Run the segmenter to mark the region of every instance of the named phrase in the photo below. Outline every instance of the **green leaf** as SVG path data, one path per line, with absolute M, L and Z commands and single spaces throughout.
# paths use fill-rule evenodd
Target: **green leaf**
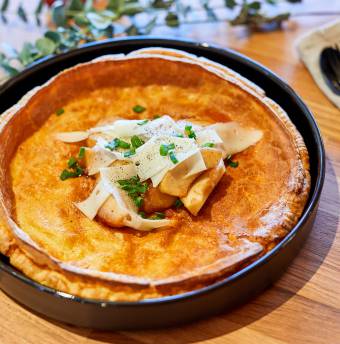
M 92 25 L 97 29 L 102 30 L 106 29 L 110 24 L 111 26 L 112 21 L 110 18 L 103 16 L 100 15 L 94 12 L 90 12 L 86 14 L 87 19 L 90 21 L 91 25 Z
M 9 4 L 9 0 L 3 0 L 2 5 L 0 11 L 3 13 L 7 11 Z
M 179 24 L 179 19 L 177 14 L 175 12 L 169 11 L 166 16 L 165 18 L 166 24 L 167 25 L 170 27 L 178 27 L 180 23 Z
M 125 3 L 123 7 L 119 8 L 119 10 L 118 11 L 120 15 L 127 15 L 132 16 L 142 12 L 144 12 L 144 7 L 142 6 L 138 3 Z
M 52 6 L 51 10 L 51 14 L 52 20 L 56 26 L 62 26 L 62 27 L 66 25 L 65 4 L 61 1 L 55 1 Z
M 203 0 L 203 1 L 201 0 L 204 10 L 205 9 L 207 16 L 207 17 L 209 20 L 216 21 L 218 19 L 215 13 L 211 7 L 209 5 L 209 0 Z
M 154 0 L 151 2 L 151 6 L 154 8 L 163 9 L 167 9 L 171 7 L 174 2 L 174 0 Z
M 230 9 L 234 9 L 237 5 L 237 4 L 235 0 L 225 0 L 225 6 Z
M 92 8 L 93 10 L 93 0 L 86 0 L 84 4 L 84 11 L 86 11 L 86 12 L 91 10 Z
M 90 22 L 89 20 L 84 13 L 79 13 L 75 15 L 74 18 L 75 23 L 80 26 L 85 26 L 89 24 Z
M 157 22 L 157 17 L 154 17 L 154 18 L 150 20 L 144 28 L 143 30 L 143 34 L 146 35 L 150 34 L 154 28 Z
M 71 0 L 69 5 L 68 8 L 69 10 L 74 11 L 82 11 L 84 7 L 83 2 L 80 0 Z
M 18 57 L 18 53 L 12 46 L 5 42 L 1 44 L 2 49 L 8 59 L 14 59 Z
M 20 4 L 17 10 L 17 13 L 21 20 L 26 23 L 28 22 L 27 15 L 24 8 L 23 7 L 21 3 Z
M 49 39 L 53 41 L 55 44 L 59 44 L 61 42 L 62 36 L 58 31 L 49 31 L 45 32 L 44 36 Z
M 30 43 L 24 43 L 22 50 L 19 53 L 19 59 L 21 63 L 25 66 L 26 66 L 33 62 L 39 55 L 39 53 L 35 46 L 34 46 Z
M 36 16 L 40 15 L 43 9 L 44 5 L 44 0 L 39 0 L 39 2 L 35 10 L 35 14 Z
M 271 5 L 275 5 L 277 2 L 277 0 L 266 0 L 267 3 Z
M 6 17 L 4 13 L 5 12 L 0 12 L 1 19 L 3 22 L 3 23 L 7 24 L 7 22 L 8 22 Z
M 120 7 L 122 7 L 124 4 L 124 0 L 109 0 L 108 3 L 107 8 L 114 11 L 118 11 Z
M 255 10 L 260 10 L 261 6 L 261 3 L 259 1 L 255 1 L 253 2 L 248 4 L 248 7 Z
M 20 72 L 17 69 L 11 66 L 10 65 L 8 62 L 2 61 L 1 60 L 0 65 L 7 73 L 10 77 L 12 77 L 18 74 Z
M 125 31 L 126 34 L 130 36 L 133 36 L 140 35 L 140 31 L 136 25 L 132 24 L 132 25 L 128 27 Z
M 45 38 L 41 38 L 36 41 L 35 45 L 37 49 L 43 56 L 47 56 L 48 55 L 53 54 L 56 48 L 56 43 L 52 40 L 48 38 L 44 37 Z

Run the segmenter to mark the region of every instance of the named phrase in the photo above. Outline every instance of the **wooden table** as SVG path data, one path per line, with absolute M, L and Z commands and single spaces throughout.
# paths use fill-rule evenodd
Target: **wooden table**
M 230 29 L 225 23 L 187 25 L 175 30 L 160 28 L 155 33 L 188 37 L 202 41 L 214 42 L 226 47 L 233 48 L 265 65 L 286 80 L 302 97 L 314 113 L 323 135 L 327 154 L 327 170 L 325 184 L 314 228 L 306 244 L 283 277 L 272 287 L 251 302 L 229 313 L 185 326 L 171 329 L 131 332 L 98 332 L 87 329 L 79 329 L 53 322 L 40 317 L 23 308 L 0 292 L 0 344 L 20 343 L 45 344 L 77 343 L 159 343 L 163 344 L 178 343 L 227 343 L 231 344 L 258 343 L 317 343 L 340 344 L 340 201 L 339 187 L 340 179 L 340 112 L 323 95 L 299 60 L 294 45 L 297 38 L 307 31 L 336 18 L 336 16 L 298 16 L 286 25 L 284 31 L 249 34 L 245 28 Z M 17 43 L 26 37 L 24 33 L 27 28 L 20 23 L 6 28 L 0 25 L 0 40 L 6 37 Z M 16 32 L 15 37 L 11 37 L 10 32 Z M 23 34 L 18 36 L 20 29 Z

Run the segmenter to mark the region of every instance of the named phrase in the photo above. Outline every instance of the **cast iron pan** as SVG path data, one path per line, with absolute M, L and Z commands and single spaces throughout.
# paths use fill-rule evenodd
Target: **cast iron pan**
M 282 80 L 263 66 L 233 51 L 202 43 L 181 40 L 154 38 L 136 38 L 132 37 L 88 44 L 83 47 L 55 57 L 47 58 L 33 65 L 18 76 L 13 78 L 0 88 L 0 114 L 18 101 L 23 95 L 34 87 L 43 83 L 62 70 L 105 54 L 127 53 L 140 48 L 158 46 L 180 49 L 212 60 L 228 66 L 254 82 L 266 91 L 267 95 L 283 107 L 304 138 L 310 155 L 312 184 L 310 196 L 301 219 L 291 232 L 270 252 L 242 270 L 219 282 L 199 290 L 175 296 L 136 302 L 109 302 L 80 298 L 40 285 L 25 276 L 10 265 L 6 257 L 1 256 L 0 265 L 0 288 L 18 302 L 47 317 L 70 324 L 98 329 L 136 329 L 162 327 L 180 324 L 225 311 L 245 302 L 277 280 L 297 254 L 312 228 L 325 175 L 325 153 L 319 130 L 310 111 L 296 93 Z

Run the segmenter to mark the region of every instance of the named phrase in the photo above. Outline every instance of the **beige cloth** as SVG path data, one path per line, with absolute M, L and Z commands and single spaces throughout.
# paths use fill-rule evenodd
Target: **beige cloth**
M 340 19 L 338 19 L 309 33 L 300 38 L 297 44 L 297 47 L 300 57 L 308 69 L 317 84 L 326 96 L 340 109 L 340 96 L 336 95 L 328 86 L 322 74 L 319 62 L 320 54 L 323 48 L 333 46 L 337 43 L 340 47 Z

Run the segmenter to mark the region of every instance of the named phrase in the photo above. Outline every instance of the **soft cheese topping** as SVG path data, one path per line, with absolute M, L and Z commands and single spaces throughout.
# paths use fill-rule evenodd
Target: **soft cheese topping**
M 165 219 L 165 214 L 158 210 L 165 210 L 169 208 L 183 206 L 193 215 L 197 215 L 210 194 L 222 177 L 225 171 L 224 158 L 230 166 L 236 167 L 238 163 L 231 161 L 231 155 L 242 151 L 255 144 L 262 138 L 262 131 L 255 129 L 241 127 L 238 123 L 232 122 L 203 126 L 174 121 L 171 117 L 166 115 L 150 120 L 117 120 L 112 123 L 80 132 L 59 133 L 55 138 L 66 143 L 85 142 L 88 147 L 81 149 L 77 158 L 71 157 L 68 163 L 68 168 L 62 172 L 61 179 L 64 180 L 86 174 L 97 178 L 97 184 L 87 199 L 74 205 L 92 221 L 95 217 L 113 227 L 129 227 L 144 231 L 174 225 L 173 221 Z

